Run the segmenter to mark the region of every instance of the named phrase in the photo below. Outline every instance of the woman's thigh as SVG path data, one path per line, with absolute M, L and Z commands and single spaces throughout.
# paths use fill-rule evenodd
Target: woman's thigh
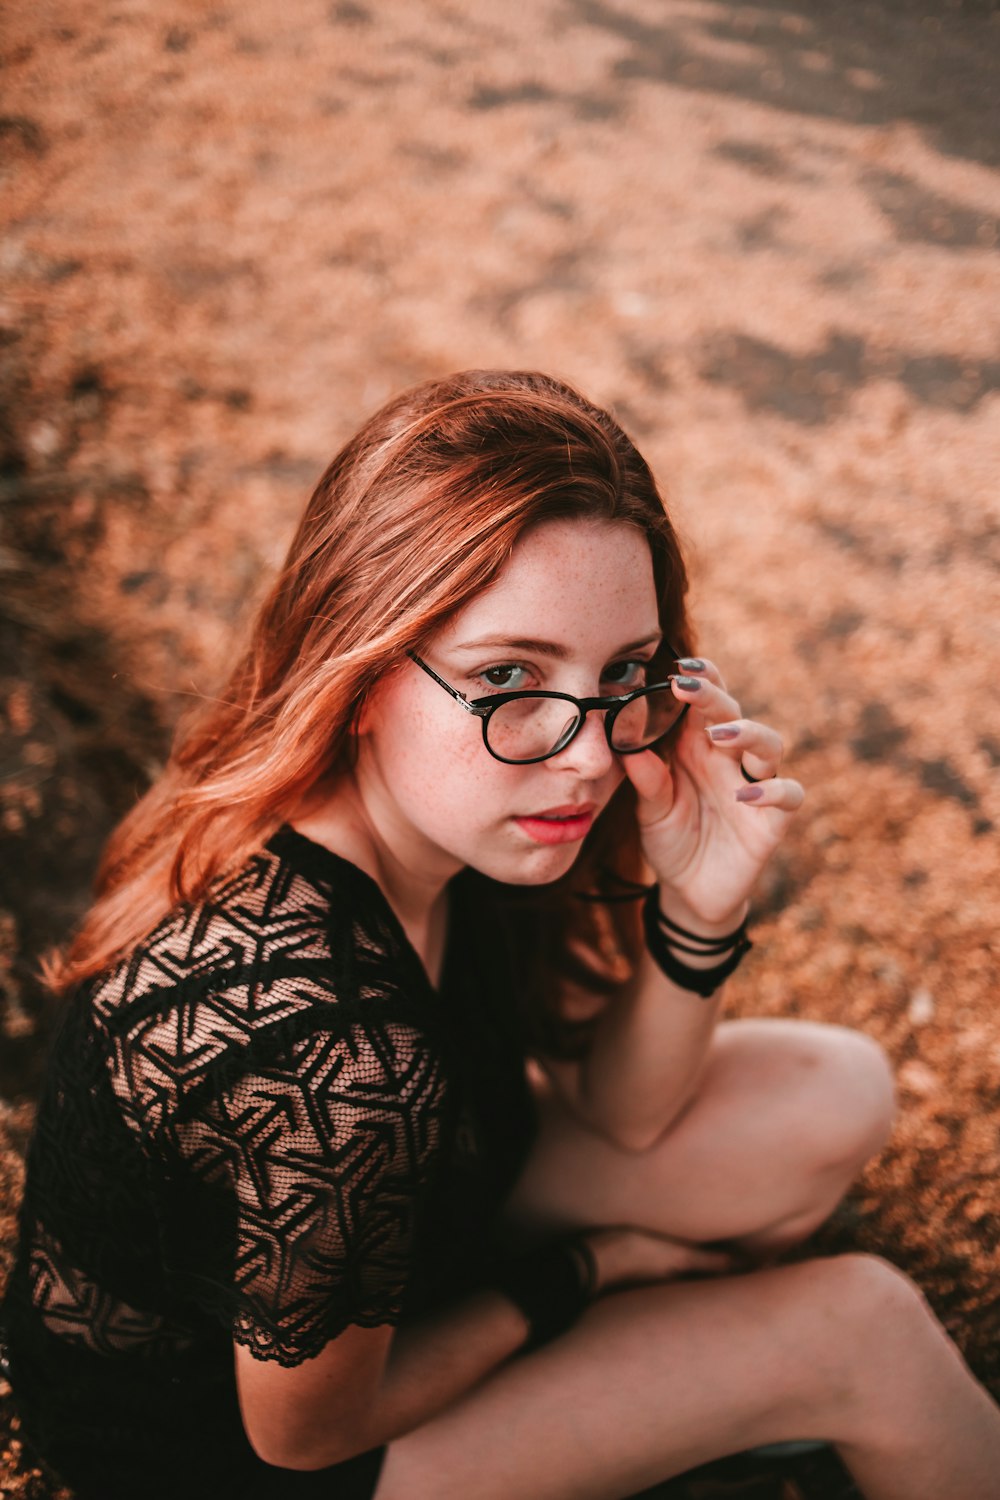
M 589 1224 L 631 1224 L 694 1241 L 740 1238 L 803 1213 L 815 1202 L 828 1213 L 860 1166 L 884 1144 L 893 1118 L 892 1078 L 883 1052 L 870 1038 L 845 1028 L 795 1020 L 746 1020 L 720 1023 L 695 1098 L 652 1148 L 637 1153 L 618 1148 L 580 1122 L 548 1084 L 539 1093 L 541 1132 L 508 1207 L 513 1228 L 545 1230 Z
M 617 1500 L 703 1462 L 759 1443 L 807 1437 L 837 1441 L 853 1437 L 865 1394 L 857 1387 L 869 1365 L 856 1341 L 857 1329 L 912 1319 L 916 1301 L 894 1272 L 877 1261 L 848 1256 L 712 1280 L 666 1284 L 613 1294 L 593 1304 L 570 1331 L 540 1351 L 511 1361 L 445 1412 L 390 1445 L 375 1500 Z

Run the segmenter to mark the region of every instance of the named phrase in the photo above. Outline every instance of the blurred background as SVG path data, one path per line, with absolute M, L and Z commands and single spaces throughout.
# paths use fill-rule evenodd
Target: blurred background
M 168 0 L 9 0 L 3 29 L 2 212 L 0 555 L 0 1281 L 9 1262 L 23 1151 L 53 1012 L 33 975 L 38 956 L 81 915 L 102 839 L 162 762 L 177 713 L 217 682 L 233 632 L 269 579 L 316 477 L 363 417 L 402 386 L 458 367 L 544 368 L 612 407 L 651 461 L 690 551 L 700 649 L 718 661 L 746 708 L 780 726 L 809 802 L 757 900 L 756 951 L 731 984 L 733 1013 L 806 1016 L 858 1026 L 881 1039 L 899 1068 L 901 1115 L 894 1141 L 820 1241 L 878 1250 L 914 1273 L 981 1378 L 1000 1395 L 1000 1034 L 996 1006 L 1000 717 L 997 697 L 1000 428 L 1000 15 L 987 0 L 759 0 L 369 0 Z M 5 1434 L 0 1492 L 47 1496 L 44 1481 L 18 1473 L 17 1435 Z

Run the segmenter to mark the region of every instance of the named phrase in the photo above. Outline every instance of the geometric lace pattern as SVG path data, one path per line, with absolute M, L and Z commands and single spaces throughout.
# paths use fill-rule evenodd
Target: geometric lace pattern
M 26 1194 L 23 1223 L 32 1302 L 49 1331 L 99 1353 L 171 1354 L 191 1346 L 205 1322 L 224 1325 L 257 1356 L 292 1364 L 316 1353 L 347 1325 L 400 1321 L 424 1202 L 440 1167 L 448 1103 L 447 1075 L 435 1036 L 435 997 L 378 888 L 350 864 L 327 857 L 331 879 L 293 867 L 269 846 L 195 908 L 179 908 L 113 970 L 76 999 L 53 1057 Z M 107 1217 L 94 1224 L 94 1194 L 107 1204 Z

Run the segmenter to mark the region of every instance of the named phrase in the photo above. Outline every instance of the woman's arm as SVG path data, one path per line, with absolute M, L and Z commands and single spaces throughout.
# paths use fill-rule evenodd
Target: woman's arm
M 598 1132 L 626 1150 L 646 1150 L 678 1118 L 696 1092 L 721 1006 L 721 990 L 707 1000 L 669 981 L 648 954 L 643 951 L 637 973 L 616 997 L 605 1005 L 594 1026 L 591 1044 L 584 1059 L 571 1062 L 544 1060 L 544 1069 L 576 1114 Z M 708 938 L 724 935 L 736 928 L 745 916 L 745 905 L 724 922 L 712 924 L 696 917 L 676 896 L 660 888 L 661 910 L 679 924 Z M 693 968 L 709 968 L 720 962 L 717 956 L 703 958 L 685 952 L 684 963 Z
M 524 1344 L 528 1330 L 523 1314 L 499 1292 L 485 1291 L 428 1321 L 397 1331 L 387 1325 L 369 1329 L 351 1326 L 313 1358 L 291 1367 L 255 1359 L 244 1345 L 235 1344 L 236 1375 L 241 1413 L 249 1441 L 263 1462 L 294 1470 L 312 1470 L 334 1464 L 386 1442 L 422 1423 L 480 1380 Z
M 415 1429 L 480 1382 L 524 1345 L 530 1329 L 522 1312 L 500 1292 L 488 1288 L 422 1322 L 398 1329 L 349 1327 L 313 1358 L 291 1368 L 253 1358 L 246 1346 L 235 1344 L 236 1375 L 241 1412 L 247 1436 L 262 1461 L 291 1470 L 315 1470 L 337 1463 Z M 665 1280 L 688 1273 L 721 1274 L 734 1270 L 732 1256 L 634 1229 L 602 1228 L 587 1233 L 596 1268 L 595 1292 Z
M 733 932 L 742 922 L 753 885 L 787 830 L 789 819 L 803 800 L 800 784 L 778 775 L 783 751 L 781 737 L 769 726 L 744 718 L 713 663 L 692 659 L 682 664 L 689 675 L 673 679 L 673 692 L 691 708 L 667 763 L 650 750 L 622 759 L 637 796 L 637 814 L 645 859 L 657 878 L 661 911 L 686 931 L 708 939 Z M 674 1122 L 696 1091 L 720 1004 L 715 997 L 707 1001 L 669 981 L 645 952 L 632 981 L 605 1007 L 596 1024 L 589 1055 L 579 1064 L 545 1063 L 555 1083 L 586 1122 L 624 1148 L 645 1150 Z M 721 961 L 685 951 L 679 956 L 688 968 L 711 968 Z M 749 775 L 765 779 L 752 787 L 739 772 L 745 758 Z

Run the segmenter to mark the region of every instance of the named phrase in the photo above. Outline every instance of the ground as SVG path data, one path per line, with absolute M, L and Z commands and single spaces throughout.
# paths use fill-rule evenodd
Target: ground
M 52 1012 L 33 976 L 37 958 L 79 915 L 103 836 L 161 763 L 177 713 L 215 682 L 229 638 L 279 559 L 313 480 L 362 417 L 403 384 L 455 368 L 492 365 L 547 368 L 613 408 L 651 460 L 690 549 L 700 649 L 720 662 L 747 709 L 781 727 L 808 804 L 756 900 L 754 953 L 730 985 L 733 1014 L 800 1015 L 855 1025 L 882 1040 L 898 1068 L 901 1110 L 895 1137 L 822 1242 L 885 1253 L 917 1278 L 979 1375 L 1000 1395 L 1000 1030 L 994 1017 L 1000 733 L 996 688 L 1000 343 L 998 17 L 992 3 L 782 0 L 536 0 L 392 3 L 155 0 L 11 0 L 4 31 L 2 397 L 0 656 L 2 866 L 0 870 L 0 1277 L 9 1261 L 23 1150 Z M 836 1500 L 844 1481 L 813 1465 L 797 1479 L 686 1480 L 685 1493 Z M 53 1491 L 17 1465 L 16 1434 L 0 1446 L 0 1491 L 40 1499 Z

